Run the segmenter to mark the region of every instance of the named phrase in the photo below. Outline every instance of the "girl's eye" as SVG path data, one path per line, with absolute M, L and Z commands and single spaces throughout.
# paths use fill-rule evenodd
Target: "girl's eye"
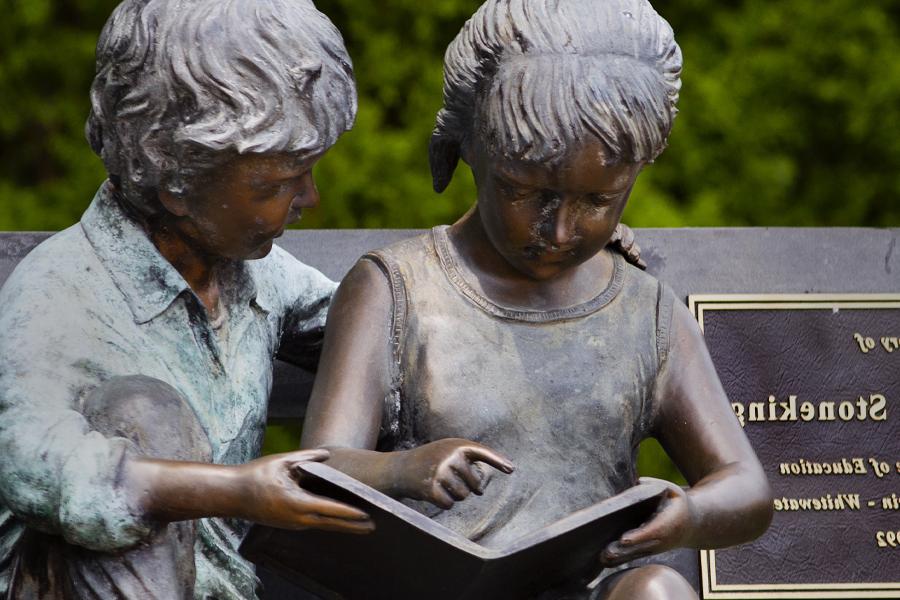
M 497 187 L 501 194 L 513 202 L 527 200 L 541 196 L 541 192 L 525 188 L 516 187 L 502 180 L 498 179 L 497 182 Z
M 610 204 L 615 201 L 616 197 L 615 195 L 592 193 L 593 194 L 588 194 L 587 198 L 590 203 L 596 206 L 605 206 Z

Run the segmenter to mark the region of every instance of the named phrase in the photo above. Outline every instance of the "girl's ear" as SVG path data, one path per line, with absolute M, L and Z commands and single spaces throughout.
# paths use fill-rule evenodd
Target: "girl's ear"
M 443 192 L 449 184 L 460 158 L 460 145 L 458 141 L 441 134 L 436 133 L 431 136 L 429 147 L 429 158 L 434 190 L 438 193 Z

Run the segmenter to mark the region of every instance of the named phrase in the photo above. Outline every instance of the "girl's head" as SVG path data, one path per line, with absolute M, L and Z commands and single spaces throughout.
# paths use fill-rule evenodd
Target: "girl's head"
M 444 106 L 439 113 L 429 148 L 434 187 L 441 192 L 449 182 L 460 157 L 471 166 L 478 189 L 478 216 L 493 246 L 513 267 L 535 278 L 549 278 L 590 258 L 605 246 L 618 222 L 639 169 L 662 153 L 673 122 L 680 86 L 681 54 L 670 27 L 645 0 L 488 0 L 466 24 L 446 52 L 444 67 Z
M 444 63 L 444 106 L 439 112 L 429 148 L 434 187 L 441 192 L 448 184 L 460 156 L 467 158 L 470 147 L 477 146 L 498 157 L 542 164 L 560 159 L 576 144 L 595 138 L 607 148 L 607 161 L 645 163 L 654 160 L 663 150 L 675 116 L 680 85 L 681 53 L 669 24 L 657 14 L 646 0 L 487 0 L 463 28 L 446 51 Z
M 276 175 L 313 162 L 352 126 L 356 111 L 356 94 L 351 64 L 338 29 L 308 0 L 124 0 L 115 10 L 101 33 L 97 48 L 96 74 L 91 91 L 92 110 L 85 130 L 92 147 L 102 159 L 122 201 L 135 213 L 147 218 L 164 211 L 159 194 L 190 199 L 198 189 L 216 181 L 242 157 L 256 168 L 269 162 L 266 157 L 281 157 Z

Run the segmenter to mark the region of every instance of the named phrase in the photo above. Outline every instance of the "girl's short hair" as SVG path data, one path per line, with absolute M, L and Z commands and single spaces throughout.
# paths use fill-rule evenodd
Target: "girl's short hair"
M 91 111 L 85 131 L 92 148 L 100 156 L 125 205 L 146 217 L 159 211 L 158 189 L 181 195 L 189 192 L 192 182 L 238 154 L 279 152 L 308 155 L 324 152 L 354 123 L 357 101 L 351 62 L 337 28 L 308 0 L 126 0 L 117 7 L 103 29 L 97 47 L 96 74 L 91 90 Z
M 448 185 L 465 143 L 481 143 L 503 157 L 532 161 L 551 161 L 562 156 L 573 144 L 591 133 L 605 144 L 615 160 L 631 162 L 652 161 L 663 151 L 677 111 L 682 57 L 671 27 L 646 0 L 489 0 L 480 7 L 449 46 L 444 57 L 444 106 L 438 113 L 429 151 L 434 187 L 439 193 Z

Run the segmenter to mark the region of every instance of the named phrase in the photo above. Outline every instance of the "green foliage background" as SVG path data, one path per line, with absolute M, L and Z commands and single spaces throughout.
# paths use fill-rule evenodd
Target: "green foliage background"
M 681 110 L 667 152 L 640 177 L 624 219 L 633 226 L 846 225 L 899 226 L 900 217 L 900 0 L 655 0 L 656 9 L 672 23 L 685 56 Z M 324 202 L 303 221 L 303 227 L 425 227 L 454 220 L 470 205 L 475 190 L 465 168 L 442 196 L 432 192 L 427 162 L 427 142 L 441 98 L 441 62 L 443 50 L 478 4 L 479 0 L 318 0 L 317 5 L 341 28 L 354 63 L 361 96 L 358 123 L 321 162 L 316 174 Z M 96 37 L 116 0 L 0 0 L 0 230 L 58 230 L 76 221 L 104 177 L 103 167 L 83 138 Z
M 685 56 L 681 110 L 667 152 L 641 176 L 625 217 L 633 226 L 842 225 L 897 226 L 900 214 L 900 0 L 656 0 L 656 8 L 672 23 Z M 359 122 L 322 161 L 316 173 L 324 202 L 304 223 L 303 227 L 425 227 L 457 218 L 471 203 L 474 189 L 468 172 L 461 168 L 449 190 L 440 196 L 431 191 L 427 162 L 427 141 L 440 100 L 442 51 L 477 5 L 479 0 L 319 0 L 318 5 L 342 30 L 355 65 L 360 92 Z M 105 173 L 83 138 L 96 37 L 116 0 L 0 0 L 0 230 L 59 229 L 77 220 Z

